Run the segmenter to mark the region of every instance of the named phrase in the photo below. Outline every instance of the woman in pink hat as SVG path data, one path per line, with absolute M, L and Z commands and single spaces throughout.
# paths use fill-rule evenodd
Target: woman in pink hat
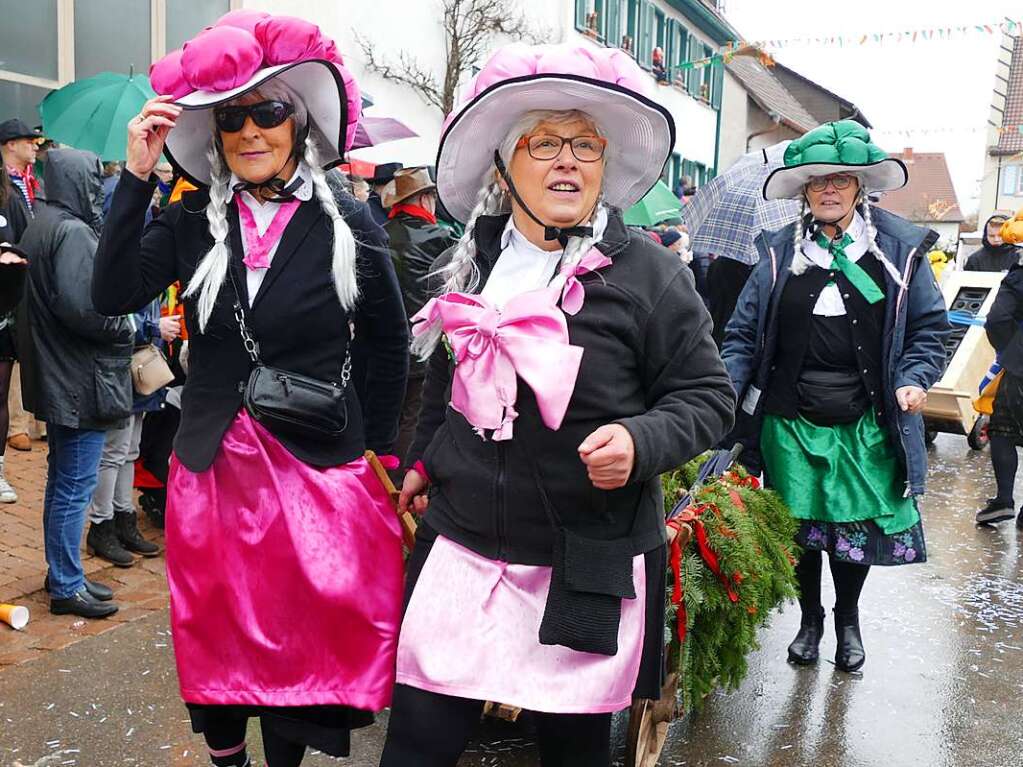
M 360 93 L 331 42 L 307 21 L 246 11 L 229 14 L 154 66 L 150 74 L 158 94 L 129 125 L 128 155 L 97 254 L 92 296 L 98 309 L 114 316 L 139 310 L 175 280 L 182 281 L 191 336 L 189 373 L 170 474 L 166 534 L 173 635 L 180 685 L 195 731 L 204 733 L 214 765 L 249 765 L 244 738 L 249 717 L 259 717 L 269 766 L 300 765 L 307 745 L 335 756 L 348 755 L 350 729 L 366 725 L 391 699 L 402 580 L 400 528 L 386 495 L 363 455 L 367 449 L 386 454 L 395 438 L 407 367 L 408 334 L 401 296 L 381 232 L 362 203 L 331 189 L 324 172 L 350 148 L 360 113 Z M 163 151 L 199 187 L 142 230 L 155 183 L 151 173 Z M 352 341 L 358 337 L 365 363 L 365 388 L 356 391 L 352 379 Z
M 483 701 L 494 700 L 534 712 L 543 766 L 610 764 L 610 714 L 629 705 L 633 695 L 658 698 L 664 669 L 665 524 L 658 476 L 715 444 L 731 425 L 734 396 L 711 336 L 711 321 L 696 293 L 691 273 L 666 249 L 624 226 L 621 211 L 639 200 L 656 181 L 675 141 L 671 115 L 642 93 L 653 84 L 628 55 L 612 49 L 513 45 L 499 51 L 478 74 L 466 103 L 445 123 L 437 165 L 437 188 L 446 208 L 466 225 L 464 237 L 437 262 L 435 297 L 413 319 L 414 350 L 429 361 L 421 416 L 399 502 L 425 512 L 409 567 L 394 698 L 382 766 L 448 767 L 455 765 L 480 717 Z

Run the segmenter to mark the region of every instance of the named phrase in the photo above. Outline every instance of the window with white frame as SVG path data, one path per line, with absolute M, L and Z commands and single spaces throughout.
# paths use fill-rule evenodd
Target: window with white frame
M 147 73 L 151 63 L 177 47 L 228 11 L 241 6 L 241 0 L 28 0 L 0 0 L 0 121 L 17 116 L 31 125 L 39 124 L 38 103 L 51 91 L 77 79 L 89 77 L 103 71 Z
M 1003 195 L 1018 196 L 1023 196 L 1023 165 L 1008 165 L 1001 168 L 1001 184 L 1000 193 Z

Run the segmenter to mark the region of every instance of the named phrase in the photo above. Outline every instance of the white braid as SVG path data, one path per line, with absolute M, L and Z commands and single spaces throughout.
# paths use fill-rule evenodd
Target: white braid
M 794 238 L 793 236 L 794 255 L 790 269 L 791 273 L 797 276 L 802 275 L 813 263 L 805 254 L 803 250 L 804 228 L 804 223 L 806 212 L 806 200 L 803 196 L 799 217 L 794 227 Z
M 230 194 L 230 176 L 216 147 L 212 145 L 207 154 L 210 163 L 212 176 L 206 213 L 209 232 L 215 243 L 199 263 L 183 295 L 187 298 L 199 293 L 197 308 L 200 332 L 204 332 L 227 274 L 230 261 L 230 252 L 227 240 L 229 233 L 227 210 Z
M 305 139 L 304 160 L 309 169 L 312 178 L 315 195 L 323 210 L 331 220 L 333 228 L 333 242 L 332 271 L 335 288 L 342 307 L 349 312 L 354 309 L 358 298 L 358 289 L 356 271 L 356 260 L 357 245 L 352 231 L 338 209 L 334 195 L 328 183 L 311 136 Z
M 477 203 L 469 215 L 463 234 L 456 244 L 448 262 L 436 272 L 429 275 L 444 277 L 444 283 L 440 294 L 465 291 L 474 292 L 479 288 L 480 274 L 476 260 L 476 251 L 474 235 L 477 219 L 482 215 L 495 215 L 505 211 L 506 205 L 505 194 L 497 182 L 493 180 L 493 172 L 491 169 L 482 180 L 483 185 L 477 197 Z M 440 321 L 434 323 L 413 339 L 411 346 L 412 353 L 423 361 L 427 361 L 439 342 L 442 335 Z
M 877 230 L 872 218 L 871 205 L 866 195 L 861 195 L 861 212 L 866 228 L 868 244 L 868 248 L 882 264 L 897 285 L 905 287 L 902 276 L 894 264 L 890 261 L 877 244 Z
M 596 236 L 588 237 L 569 237 L 563 255 L 559 273 L 552 284 L 562 288 L 573 270 L 564 268 L 577 265 L 585 254 L 600 240 Z M 601 211 L 607 208 L 603 200 L 599 199 L 586 226 L 594 226 Z

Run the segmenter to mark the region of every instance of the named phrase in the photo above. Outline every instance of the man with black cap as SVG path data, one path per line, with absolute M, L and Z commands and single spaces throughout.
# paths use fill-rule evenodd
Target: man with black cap
M 13 196 L 13 202 L 8 203 L 9 208 L 17 205 L 23 210 L 26 223 L 31 216 L 34 207 L 36 195 L 39 190 L 39 183 L 35 177 L 33 166 L 35 161 L 40 134 L 17 117 L 0 123 L 0 154 L 11 182 L 18 194 Z
M 382 202 L 382 198 L 388 190 L 394 178 L 395 173 L 403 167 L 402 163 L 395 162 L 377 165 L 371 178 L 366 179 L 371 188 L 368 201 L 371 214 L 376 222 L 382 227 L 386 224 L 388 217 L 386 207 Z
M 395 170 L 392 180 L 383 193 L 382 204 L 389 209 L 388 219 L 384 227 L 389 239 L 391 254 L 401 288 L 407 316 L 411 317 L 420 311 L 429 299 L 426 279 L 435 260 L 454 243 L 449 230 L 439 225 L 436 216 L 436 186 L 425 166 Z M 399 435 L 395 451 L 402 461 L 413 440 L 421 404 L 422 389 L 427 366 L 412 355 L 399 427 Z

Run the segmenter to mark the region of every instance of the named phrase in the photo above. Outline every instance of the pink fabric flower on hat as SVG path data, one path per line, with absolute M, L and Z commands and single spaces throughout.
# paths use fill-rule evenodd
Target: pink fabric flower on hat
M 269 66 L 316 58 L 326 58 L 326 41 L 317 25 L 296 17 L 284 16 L 272 16 L 258 22 L 255 27 L 254 34 L 264 53 L 265 63 Z
M 265 19 L 270 18 L 270 14 L 264 11 L 259 11 L 248 9 L 238 9 L 240 10 L 230 11 L 217 20 L 213 26 L 233 26 L 245 30 L 251 34 L 255 34 L 255 28 L 258 23 Z
M 261 46 L 253 35 L 238 27 L 225 25 L 211 27 L 184 44 L 180 61 L 183 78 L 196 90 L 224 92 L 245 84 L 263 65 L 264 54 Z
M 177 100 L 191 92 L 193 88 L 184 77 L 181 65 L 182 49 L 176 49 L 152 64 L 149 71 L 150 83 L 156 93 L 163 95 L 171 95 Z

